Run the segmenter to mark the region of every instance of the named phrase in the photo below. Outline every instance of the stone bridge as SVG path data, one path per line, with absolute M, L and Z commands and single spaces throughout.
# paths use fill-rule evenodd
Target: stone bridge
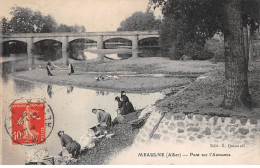
M 159 35 L 158 31 L 120 31 L 118 32 L 96 32 L 74 33 L 26 33 L 8 34 L 4 34 L 2 40 L 2 42 L 13 41 L 21 41 L 27 43 L 27 51 L 28 55 L 32 55 L 31 53 L 34 43 L 35 43 L 42 40 L 53 40 L 61 42 L 62 46 L 62 53 L 64 62 L 68 61 L 68 54 L 66 54 L 69 43 L 70 42 L 74 40 L 81 39 L 88 39 L 97 42 L 97 48 L 99 49 L 103 49 L 104 47 L 104 41 L 115 38 L 122 38 L 130 40 L 132 43 L 132 49 L 137 49 L 138 47 L 138 41 L 146 38 L 159 37 Z

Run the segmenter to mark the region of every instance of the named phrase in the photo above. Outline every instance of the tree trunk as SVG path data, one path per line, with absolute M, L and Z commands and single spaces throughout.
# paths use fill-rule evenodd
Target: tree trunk
M 2 38 L 3 34 L 2 29 L 3 23 L 2 25 L 2 20 L 0 20 L 0 57 L 4 56 L 3 55 L 3 36 Z
M 226 29 L 224 33 L 225 55 L 225 70 L 226 86 L 226 90 L 224 94 L 224 100 L 223 102 L 224 108 L 238 110 L 251 109 L 252 104 L 251 101 L 251 97 L 248 90 L 248 80 L 247 76 L 248 68 L 248 48 L 245 48 L 244 37 L 243 25 L 242 18 L 242 13 L 241 9 L 242 5 L 242 0 L 227 0 L 225 6 L 226 18 L 225 23 Z
M 249 32 L 249 36 L 248 34 L 249 42 L 249 62 L 253 62 L 254 60 L 253 52 L 254 50 L 254 45 L 253 34 L 250 30 Z

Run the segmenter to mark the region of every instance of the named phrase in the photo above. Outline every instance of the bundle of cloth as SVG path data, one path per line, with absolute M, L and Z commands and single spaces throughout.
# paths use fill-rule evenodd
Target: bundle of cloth
M 96 138 L 97 138 L 95 134 L 94 130 L 90 129 L 88 129 L 87 133 L 81 136 L 79 143 L 81 146 L 81 150 L 89 149 L 94 147 L 95 145 Z
M 48 152 L 47 148 L 43 147 L 39 148 L 34 148 L 27 151 L 25 153 L 27 157 L 26 160 L 26 162 L 40 162 L 45 158 L 49 156 L 49 152 Z
M 97 76 L 96 75 L 95 80 L 98 81 L 105 80 L 114 79 L 118 80 L 120 78 L 118 76 L 114 75 L 106 75 L 105 77 L 101 75 Z

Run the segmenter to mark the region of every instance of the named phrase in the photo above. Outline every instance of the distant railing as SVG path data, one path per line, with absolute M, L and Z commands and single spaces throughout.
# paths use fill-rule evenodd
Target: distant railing
M 113 32 L 76 32 L 65 32 L 59 33 L 61 32 L 45 33 L 20 33 L 4 34 L 3 36 L 4 38 L 17 37 L 21 38 L 22 37 L 32 37 L 30 36 L 37 37 L 60 37 L 69 36 L 67 37 L 74 36 L 72 37 L 79 36 L 96 36 L 100 35 L 107 36 L 114 36 L 114 35 L 118 36 L 122 36 L 141 35 L 157 35 L 159 34 L 158 31 L 115 31 Z

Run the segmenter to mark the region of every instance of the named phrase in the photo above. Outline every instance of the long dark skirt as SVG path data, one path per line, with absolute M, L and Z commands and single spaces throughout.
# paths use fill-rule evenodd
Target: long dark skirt
M 74 69 L 71 63 L 71 69 L 70 73 L 74 73 Z
M 53 76 L 53 75 L 50 71 L 49 66 L 46 66 L 47 74 L 49 76 Z
M 127 112 L 128 114 L 134 112 L 135 110 L 131 102 L 130 101 L 126 103 Z
M 80 151 L 81 147 L 79 143 L 75 141 L 72 142 L 67 144 L 66 147 L 66 148 L 71 155 L 72 153 L 72 157 L 74 158 L 78 158 L 79 154 L 80 156 Z

